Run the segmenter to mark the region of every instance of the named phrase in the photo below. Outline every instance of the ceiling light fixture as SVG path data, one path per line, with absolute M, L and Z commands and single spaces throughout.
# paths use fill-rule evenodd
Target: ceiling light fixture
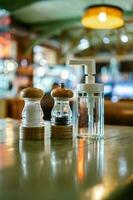
M 123 26 L 124 24 L 123 10 L 120 8 L 116 6 L 103 4 L 104 5 L 96 5 L 90 6 L 85 9 L 85 12 L 83 16 L 82 21 L 81 21 L 84 26 L 91 29 L 113 29 L 118 28 Z

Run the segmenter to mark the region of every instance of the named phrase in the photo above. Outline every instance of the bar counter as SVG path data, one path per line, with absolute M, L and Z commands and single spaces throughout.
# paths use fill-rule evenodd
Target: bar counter
M 85 199 L 94 200 L 99 200 L 109 195 L 119 186 L 126 184 L 127 180 L 132 176 L 133 172 L 133 127 L 119 126 L 105 126 L 105 139 L 98 142 L 90 142 L 84 139 L 62 140 L 49 140 L 49 131 L 46 132 L 44 141 L 29 141 L 19 140 L 19 122 L 8 119 L 1 120 L 0 121 L 0 200 L 16 199 L 17 200 L 21 199 L 55 200 L 87 200 Z M 46 123 L 47 131 L 50 124 Z

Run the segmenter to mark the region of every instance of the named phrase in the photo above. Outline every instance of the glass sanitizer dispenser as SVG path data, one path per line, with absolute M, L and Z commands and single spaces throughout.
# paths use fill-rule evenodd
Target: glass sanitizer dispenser
M 74 65 L 83 65 L 84 69 L 85 83 L 81 83 L 77 85 L 77 99 L 76 108 L 77 112 L 76 123 L 77 136 L 86 138 L 91 139 L 100 139 L 104 137 L 104 88 L 103 84 L 95 83 L 95 75 L 96 73 L 95 60 L 82 60 L 74 59 L 76 60 L 71 60 L 70 59 L 69 64 Z

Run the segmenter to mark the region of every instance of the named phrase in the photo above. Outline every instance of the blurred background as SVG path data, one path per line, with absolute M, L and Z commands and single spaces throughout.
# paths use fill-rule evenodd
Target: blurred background
M 95 0 L 95 2 L 91 0 L 48 0 L 44 1 L 38 0 L 15 0 L 12 2 L 9 0 L 0 0 L 0 118 L 10 117 L 14 119 L 20 119 L 23 106 L 24 103 L 20 96 L 20 92 L 24 87 L 32 86 L 40 88 L 46 92 L 46 97 L 43 98 L 42 105 L 45 120 L 50 120 L 50 112 L 54 102 L 49 98 L 51 90 L 55 85 L 64 82 L 66 86 L 75 90 L 78 83 L 83 81 L 83 68 L 72 68 L 66 64 L 68 59 L 73 58 L 83 58 L 87 59 L 92 58 L 96 60 L 97 66 L 97 74 L 96 81 L 104 83 L 105 105 L 105 124 L 129 125 L 133 125 L 133 0 Z M 111 28 L 85 27 L 81 22 L 88 6 L 94 7 L 96 4 L 100 7 L 107 6 L 108 7 L 112 6 L 120 11 L 122 15 L 121 18 L 124 22 L 122 26 L 115 28 Z M 99 15 L 101 21 L 105 22 L 106 13 L 103 11 Z M 120 16 L 112 10 L 112 14 Z

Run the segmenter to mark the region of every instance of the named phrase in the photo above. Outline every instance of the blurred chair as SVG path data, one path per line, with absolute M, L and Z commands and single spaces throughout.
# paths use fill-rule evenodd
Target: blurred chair
M 44 96 L 41 101 L 41 105 L 44 115 L 44 120 L 46 120 L 50 121 L 51 119 L 51 112 L 54 105 L 54 99 L 49 95 L 44 95 Z
M 111 102 L 112 101 L 105 100 L 105 124 L 118 125 L 122 125 L 133 126 L 133 101 L 129 100 L 119 101 L 115 103 Z
M 24 100 L 20 98 L 15 98 L 11 99 L 8 99 L 7 102 L 7 117 L 9 117 L 15 119 L 21 119 L 21 116 L 22 110 L 24 106 Z
M 46 93 L 43 97 L 41 101 L 41 105 L 44 115 L 44 120 L 46 120 L 50 121 L 51 119 L 51 112 L 53 108 L 54 104 L 54 100 L 52 96 L 51 95 L 51 91 L 56 88 L 60 86 L 57 82 L 54 82 L 52 86 L 52 88 L 50 92 Z

